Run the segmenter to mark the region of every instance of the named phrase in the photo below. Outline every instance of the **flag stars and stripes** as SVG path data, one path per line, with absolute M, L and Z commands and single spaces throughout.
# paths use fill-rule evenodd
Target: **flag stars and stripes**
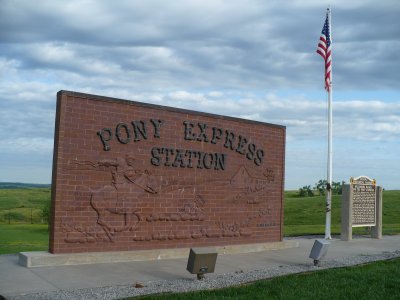
M 318 45 L 317 50 L 316 52 L 322 56 L 325 62 L 325 88 L 328 92 L 329 91 L 331 87 L 332 79 L 331 75 L 332 69 L 331 42 L 330 29 L 329 13 L 327 13 L 325 22 L 323 27 Z

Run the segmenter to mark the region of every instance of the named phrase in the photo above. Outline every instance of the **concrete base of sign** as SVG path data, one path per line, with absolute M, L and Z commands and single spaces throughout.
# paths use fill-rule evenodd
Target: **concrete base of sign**
M 351 218 L 352 214 L 352 205 L 353 207 L 352 198 L 352 190 L 348 184 L 344 184 L 342 187 L 342 193 L 341 214 L 341 240 L 344 241 L 348 241 L 352 240 L 352 222 Z
M 27 268 L 36 267 L 54 266 L 87 264 L 108 263 L 113 263 L 135 261 L 142 261 L 166 259 L 180 258 L 188 256 L 190 248 L 181 248 L 177 249 L 165 249 L 151 250 L 129 251 L 107 252 L 78 253 L 66 254 L 50 254 L 52 253 L 42 251 L 38 252 L 23 252 L 19 253 L 19 264 Z M 289 240 L 291 241 L 237 245 L 215 247 L 218 254 L 231 254 L 257 252 L 272 250 L 278 250 L 299 247 L 299 243 L 296 241 Z
M 376 226 L 372 227 L 371 230 L 371 236 L 372 238 L 381 239 L 382 237 L 382 191 L 382 187 L 378 186 L 376 192 L 376 200 L 377 198 L 376 207 Z

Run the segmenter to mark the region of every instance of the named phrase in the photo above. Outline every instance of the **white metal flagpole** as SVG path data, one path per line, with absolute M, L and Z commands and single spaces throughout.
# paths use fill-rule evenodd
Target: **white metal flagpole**
M 331 24 L 331 11 L 328 7 L 325 21 L 316 52 L 323 57 L 325 64 L 325 88 L 328 93 L 328 152 L 327 175 L 326 200 L 326 218 L 325 235 L 325 239 L 331 239 L 331 211 L 332 189 L 332 57 Z
M 331 220 L 332 198 L 332 138 L 332 126 L 333 120 L 332 97 L 332 52 L 332 39 L 331 16 L 331 11 L 328 7 L 329 31 L 330 38 L 331 46 L 330 44 L 331 50 L 330 48 L 331 53 L 330 58 L 330 76 L 328 94 L 328 151 L 327 174 L 327 181 L 326 204 L 326 218 L 325 235 L 325 239 L 331 239 Z
M 332 120 L 333 116 L 332 109 L 332 84 L 328 92 L 328 152 L 327 175 L 327 181 L 326 204 L 326 218 L 325 235 L 325 239 L 331 239 L 331 213 L 332 189 Z

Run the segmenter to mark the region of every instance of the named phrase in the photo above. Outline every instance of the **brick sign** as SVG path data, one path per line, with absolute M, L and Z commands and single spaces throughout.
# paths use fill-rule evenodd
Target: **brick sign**
M 179 248 L 198 246 L 217 246 L 282 241 L 285 137 L 285 127 L 264 123 L 161 106 L 65 91 L 60 91 L 58 95 L 55 131 L 52 190 L 52 219 L 50 239 L 50 253 L 61 253 Z

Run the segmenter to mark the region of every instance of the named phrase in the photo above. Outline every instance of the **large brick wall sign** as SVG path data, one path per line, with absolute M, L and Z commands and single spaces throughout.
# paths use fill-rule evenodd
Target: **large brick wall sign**
M 52 217 L 50 244 L 50 253 L 68 253 L 183 248 L 203 246 L 219 246 L 282 241 L 285 140 L 285 127 L 276 125 L 211 114 L 66 91 L 60 91 L 57 96 L 57 105 L 52 187 Z

